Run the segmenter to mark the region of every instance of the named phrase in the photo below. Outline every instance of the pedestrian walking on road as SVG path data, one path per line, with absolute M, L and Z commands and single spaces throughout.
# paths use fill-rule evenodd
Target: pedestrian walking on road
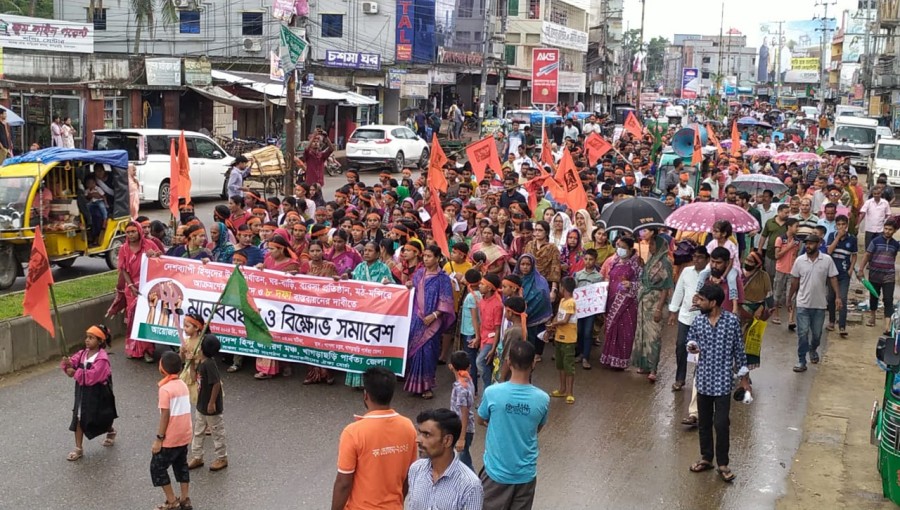
M 884 307 L 884 331 L 886 335 L 890 335 L 890 318 L 894 311 L 894 288 L 896 280 L 895 263 L 900 244 L 893 236 L 896 230 L 896 224 L 889 220 L 883 226 L 883 235 L 874 238 L 866 245 L 866 251 L 857 273 L 858 277 L 862 280 L 865 269 L 869 268 L 869 281 L 877 293 L 881 294 Z M 865 324 L 870 327 L 875 326 L 875 315 L 878 305 L 878 296 L 870 296 L 870 315 Z
M 847 337 L 846 324 L 847 316 L 848 294 L 851 277 L 857 262 L 858 242 L 857 237 L 849 233 L 849 218 L 844 215 L 838 215 L 835 222 L 835 231 L 829 234 L 826 240 L 827 254 L 831 256 L 838 272 L 837 277 L 840 295 L 834 294 L 829 287 L 828 297 L 829 331 L 834 329 L 836 316 L 841 337 Z M 835 297 L 840 297 L 842 307 L 836 307 Z
M 830 286 L 835 295 L 840 296 L 837 278 L 838 273 L 832 258 L 819 250 L 821 240 L 817 234 L 811 234 L 805 240 L 805 252 L 795 260 L 791 273 L 792 279 L 789 302 L 796 302 L 796 311 L 798 342 L 798 364 L 792 369 L 796 372 L 806 372 L 807 354 L 811 363 L 815 364 L 819 362 L 818 348 L 820 344 L 827 308 L 827 287 Z M 842 306 L 841 297 L 835 297 L 834 302 L 837 309 Z
M 102 444 L 107 447 L 113 446 L 117 432 L 113 427 L 113 422 L 117 417 L 109 359 L 105 349 L 111 337 L 108 329 L 100 324 L 87 329 L 84 342 L 85 348 L 70 357 L 63 357 L 61 367 L 64 373 L 75 380 L 75 400 L 72 419 L 69 430 L 75 433 L 75 448 L 66 458 L 70 461 L 77 461 L 83 457 L 83 438 L 92 439 L 103 433 L 108 434 Z
M 538 434 L 547 421 L 549 409 L 549 395 L 529 382 L 535 363 L 535 348 L 530 342 L 518 341 L 509 346 L 509 361 L 512 373 L 509 381 L 492 385 L 485 389 L 476 420 L 480 425 L 488 427 L 485 442 L 484 465 L 480 477 L 484 491 L 484 507 L 489 509 L 528 510 L 532 508 L 536 485 L 538 450 Z
M 158 404 L 160 415 L 157 435 L 151 449 L 152 455 L 150 467 L 151 479 L 154 487 L 161 487 L 166 497 L 165 503 L 157 506 L 157 510 L 193 510 L 189 493 L 189 483 L 190 477 L 187 458 L 192 435 L 191 407 L 188 387 L 179 377 L 182 367 L 181 357 L 173 351 L 166 351 L 160 359 L 159 370 L 164 377 L 158 384 Z M 172 467 L 176 481 L 180 483 L 181 498 L 175 497 L 168 471 Z
M 709 256 L 705 246 L 698 246 L 692 256 L 693 264 L 682 270 L 669 305 L 669 313 L 668 326 L 675 326 L 677 317 L 676 366 L 675 381 L 672 386 L 672 391 L 679 391 L 684 387 L 687 373 L 687 352 L 686 348 L 688 332 L 693 321 L 700 312 L 693 307 L 693 299 L 698 287 L 700 273 L 708 266 Z M 697 423 L 694 415 L 692 424 Z
M 385 367 L 371 367 L 363 375 L 363 399 L 368 412 L 362 416 L 356 416 L 356 421 L 345 427 L 340 438 L 336 476 L 334 484 L 331 510 L 358 510 L 367 509 L 402 510 L 407 490 L 407 474 L 417 455 L 415 427 L 409 419 L 400 415 L 390 407 L 396 385 L 396 376 Z
M 471 363 L 469 356 L 465 351 L 456 351 L 450 357 L 450 362 L 448 366 L 455 378 L 451 395 L 450 409 L 459 415 L 461 422 L 461 430 L 455 445 L 456 450 L 459 454 L 460 461 L 474 472 L 470 449 L 474 436 L 475 384 L 469 370 Z
M 481 510 L 483 503 L 483 491 L 480 481 L 473 471 L 464 465 L 460 456 L 456 455 L 455 445 L 461 441 L 462 423 L 458 414 L 449 409 L 436 409 L 422 412 L 417 416 L 417 442 L 418 450 L 422 458 L 413 463 L 408 472 L 409 496 L 406 502 L 406 510 Z M 467 359 L 465 352 L 458 352 L 463 359 Z
M 214 334 L 206 334 L 200 346 L 199 361 L 197 372 L 199 383 L 198 397 L 195 418 L 193 426 L 193 436 L 189 469 L 195 469 L 203 466 L 203 443 L 207 431 L 212 435 L 216 456 L 216 460 L 210 465 L 210 471 L 220 471 L 228 466 L 227 450 L 225 440 L 225 431 L 223 417 L 223 401 L 222 382 L 216 359 L 221 347 L 219 339 Z
M 695 303 L 701 314 L 693 321 L 688 336 L 687 351 L 700 355 L 695 376 L 698 399 L 699 436 L 701 459 L 689 467 L 691 471 L 697 473 L 715 468 L 724 482 L 731 482 L 736 477 L 729 468 L 730 430 L 729 418 L 731 395 L 735 367 L 739 367 L 737 374 L 741 378 L 741 386 L 749 391 L 748 372 L 740 321 L 736 315 L 721 308 L 726 295 L 720 286 L 708 283 L 698 291 L 695 297 Z

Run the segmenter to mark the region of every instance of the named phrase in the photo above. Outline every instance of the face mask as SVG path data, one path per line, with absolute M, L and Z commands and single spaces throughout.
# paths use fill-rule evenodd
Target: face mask
M 625 258 L 628 254 L 628 250 L 620 247 L 616 249 L 616 251 L 617 255 L 621 258 Z

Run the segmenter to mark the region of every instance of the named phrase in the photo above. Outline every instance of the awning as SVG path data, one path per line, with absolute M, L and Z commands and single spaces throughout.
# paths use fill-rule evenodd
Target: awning
M 349 91 L 341 93 L 345 96 L 346 103 L 353 106 L 360 106 L 373 105 L 380 104 L 378 100 Z
M 507 72 L 506 78 L 510 79 L 514 79 L 530 81 L 532 78 L 531 74 L 527 74 L 523 72 L 513 71 L 512 70 Z
M 199 87 L 190 86 L 188 87 L 206 98 L 216 102 L 232 106 L 237 108 L 252 109 L 260 109 L 264 107 L 264 103 L 260 101 L 256 101 L 243 99 L 217 86 L 212 86 L 203 88 Z
M 356 86 L 381 87 L 385 87 L 385 81 L 384 77 L 360 77 L 354 76 L 353 80 Z
M 253 90 L 266 96 L 269 101 L 282 107 L 286 102 L 281 98 L 286 98 L 286 88 L 284 83 L 269 80 L 267 75 L 253 73 L 227 73 L 222 71 L 212 70 L 213 79 L 223 81 Z M 313 86 L 312 96 L 303 99 L 308 100 L 316 100 L 343 103 L 351 106 L 370 105 L 376 105 L 379 101 L 348 91 L 340 92 L 331 90 L 320 86 Z M 300 95 L 299 84 L 296 95 Z

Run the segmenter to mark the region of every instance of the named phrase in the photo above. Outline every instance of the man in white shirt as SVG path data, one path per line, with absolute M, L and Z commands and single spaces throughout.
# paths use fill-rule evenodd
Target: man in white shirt
M 579 133 L 578 129 L 574 124 L 573 120 L 571 118 L 565 120 L 565 126 L 563 131 L 564 135 L 564 139 L 566 138 L 570 138 L 574 141 L 576 141 L 578 137 Z
M 686 347 L 689 328 L 698 314 L 698 310 L 692 310 L 693 304 L 693 298 L 697 290 L 701 272 L 706 268 L 709 261 L 709 255 L 705 246 L 698 246 L 693 255 L 693 265 L 685 267 L 681 272 L 669 305 L 669 311 L 668 326 L 675 326 L 677 316 L 678 329 L 676 347 L 676 380 L 672 387 L 672 391 L 680 391 L 685 384 L 687 369 L 687 352 Z
M 599 127 L 596 123 L 595 116 L 591 115 L 584 124 L 582 131 L 586 138 L 591 134 L 595 132 L 599 132 Z
M 883 232 L 885 222 L 891 214 L 891 209 L 887 200 L 882 199 L 882 195 L 884 188 L 882 185 L 877 185 L 872 189 L 871 196 L 863 205 L 859 214 L 858 225 L 865 220 L 865 245 L 867 248 L 873 238 L 879 235 Z
M 521 168 L 523 163 L 531 163 L 531 159 L 526 155 L 526 149 L 525 145 L 519 145 L 517 148 L 517 157 L 513 161 L 513 168 L 520 178 L 522 174 Z

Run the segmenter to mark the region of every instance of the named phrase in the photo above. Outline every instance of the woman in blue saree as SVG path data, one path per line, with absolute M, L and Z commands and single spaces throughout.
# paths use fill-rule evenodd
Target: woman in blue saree
M 451 281 L 448 275 L 441 270 L 440 264 L 441 250 L 436 246 L 430 246 L 422 250 L 422 243 L 416 239 L 411 239 L 403 249 L 421 251 L 423 266 L 416 270 L 407 286 L 415 289 L 408 350 L 408 357 L 404 389 L 425 399 L 433 398 L 433 389 L 436 384 L 436 373 L 438 357 L 440 353 L 442 334 L 451 327 L 455 320 L 455 311 Z
M 526 302 L 527 324 L 527 340 L 537 347 L 538 343 L 544 341 L 537 337 L 545 331 L 546 325 L 552 314 L 552 310 L 550 298 L 550 287 L 547 281 L 537 270 L 534 256 L 530 254 L 522 254 L 519 259 L 515 271 L 522 279 L 522 293 Z M 535 360 L 540 361 L 542 356 L 537 355 Z

